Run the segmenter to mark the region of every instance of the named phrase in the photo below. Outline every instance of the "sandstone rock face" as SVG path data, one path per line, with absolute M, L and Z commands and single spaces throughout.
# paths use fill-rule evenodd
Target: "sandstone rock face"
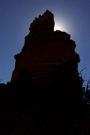
M 76 46 L 74 41 L 70 39 L 70 35 L 64 32 L 60 31 L 54 31 L 54 16 L 51 12 L 47 10 L 43 15 L 41 15 L 32 22 L 29 29 L 30 31 L 30 32 L 25 38 L 25 43 L 23 48 L 19 54 L 15 55 L 15 60 L 16 60 L 14 72 L 13 72 L 11 80 L 12 83 L 19 79 L 19 75 L 20 71 L 24 68 L 29 72 L 32 74 L 32 82 L 33 86 L 36 86 L 49 81 L 49 74 L 53 65 L 62 63 L 71 60 L 75 62 L 77 66 L 76 72 L 78 72 L 78 62 L 80 61 L 79 56 L 76 52 L 75 54 L 75 48 Z

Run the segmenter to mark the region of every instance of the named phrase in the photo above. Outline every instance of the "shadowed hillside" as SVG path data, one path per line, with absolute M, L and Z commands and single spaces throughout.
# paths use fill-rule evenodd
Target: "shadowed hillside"
M 71 41 L 70 35 L 64 32 L 60 31 L 54 31 L 54 16 L 51 12 L 47 10 L 43 15 L 41 15 L 32 22 L 29 29 L 30 30 L 29 34 L 25 38 L 25 42 L 23 47 L 20 53 L 15 56 L 15 68 L 12 74 L 11 81 L 6 85 L 0 83 L 0 109 L 1 107 L 0 114 L 0 134 L 13 134 L 32 135 L 30 134 L 36 135 L 63 134 L 71 135 L 75 134 L 88 135 L 89 127 L 84 125 L 84 129 L 82 123 L 86 122 L 87 126 L 89 124 L 87 113 L 87 107 L 84 103 L 83 98 L 83 89 L 82 91 L 83 80 L 78 71 L 78 63 L 80 62 L 79 55 L 75 51 L 76 44 L 72 39 Z

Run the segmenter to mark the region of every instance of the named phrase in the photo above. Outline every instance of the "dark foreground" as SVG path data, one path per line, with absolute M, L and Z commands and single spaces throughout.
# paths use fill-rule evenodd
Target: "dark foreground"
M 52 109 L 51 105 L 49 109 L 48 107 L 48 110 L 46 105 L 38 104 L 32 104 L 34 105 L 28 104 L 19 104 L 15 105 L 11 103 L 11 106 L 10 103 L 8 107 L 8 105 L 2 106 L 0 108 L 0 135 L 46 135 L 55 134 L 78 135 L 90 135 L 90 105 L 85 105 L 83 108 L 73 112 L 73 110 L 69 111 L 65 110 L 65 108 L 61 107 L 61 111 L 60 108 L 56 111 Z

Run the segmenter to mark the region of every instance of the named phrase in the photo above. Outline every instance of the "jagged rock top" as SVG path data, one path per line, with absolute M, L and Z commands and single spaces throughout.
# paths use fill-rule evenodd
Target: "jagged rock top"
M 30 32 L 29 33 L 25 38 L 25 43 L 21 51 L 21 53 L 14 56 L 15 58 L 15 59 L 22 54 L 24 55 L 27 51 L 29 51 L 30 48 L 38 47 L 42 46 L 42 42 L 43 44 L 43 48 L 45 44 L 45 46 L 48 46 L 48 42 L 50 44 L 54 44 L 52 43 L 56 44 L 58 41 L 59 45 L 62 41 L 62 44 L 66 42 L 66 43 L 69 47 L 70 45 L 72 49 L 73 47 L 73 51 L 74 50 L 76 46 L 74 41 L 70 39 L 70 35 L 65 32 L 63 32 L 59 30 L 54 31 L 54 23 L 55 25 L 54 18 L 54 14 L 48 10 L 47 10 L 41 15 L 40 15 L 34 19 L 32 23 L 30 25 L 30 29 L 29 27 Z
M 40 33 L 45 32 L 52 32 L 54 29 L 54 15 L 48 10 L 46 10 L 46 13 L 45 11 L 43 15 L 39 15 L 39 17 L 34 19 L 34 20 L 31 24 L 29 29 L 31 34 L 33 34 L 34 32 L 34 34 L 38 33 L 42 32 Z
M 11 81 L 13 82 L 19 79 L 19 75 L 20 71 L 22 71 L 23 68 L 27 70 L 28 72 L 32 74 L 32 81 L 35 86 L 40 84 L 44 82 L 49 80 L 48 76 L 53 66 L 54 65 L 69 61 L 71 61 L 75 62 L 77 66 L 76 69 L 76 73 L 78 70 L 78 62 L 80 61 L 79 56 L 75 51 L 75 49 L 76 45 L 74 41 L 70 39 L 70 35 L 64 32 L 60 31 L 54 31 L 54 15 L 48 10 L 46 10 L 46 12 L 38 17 L 39 18 L 35 18 L 33 22 L 31 24 L 29 30 L 30 30 L 29 34 L 25 37 L 25 42 L 23 47 L 20 53 L 16 55 L 15 56 L 16 61 L 15 65 L 15 69 L 12 75 Z

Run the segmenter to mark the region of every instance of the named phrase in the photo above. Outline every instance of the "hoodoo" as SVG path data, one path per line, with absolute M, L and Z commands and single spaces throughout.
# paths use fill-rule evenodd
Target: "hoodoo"
M 64 32 L 60 31 L 54 31 L 54 15 L 48 10 L 46 10 L 46 12 L 38 17 L 39 18 L 35 18 L 33 22 L 31 24 L 29 30 L 30 30 L 29 34 L 25 37 L 25 42 L 23 47 L 20 53 L 16 55 L 15 56 L 15 67 L 14 71 L 12 75 L 11 81 L 12 83 L 18 80 L 19 78 L 20 72 L 22 69 L 26 69 L 31 74 L 32 78 L 32 83 L 33 87 L 39 85 L 43 84 L 44 82 L 48 82 L 49 80 L 49 74 L 53 66 L 53 65 L 62 63 L 66 62 L 70 60 L 75 62 L 76 64 L 76 72 L 78 72 L 78 62 L 80 61 L 79 56 L 75 51 L 75 48 L 76 46 L 74 41 L 70 39 L 70 35 Z

